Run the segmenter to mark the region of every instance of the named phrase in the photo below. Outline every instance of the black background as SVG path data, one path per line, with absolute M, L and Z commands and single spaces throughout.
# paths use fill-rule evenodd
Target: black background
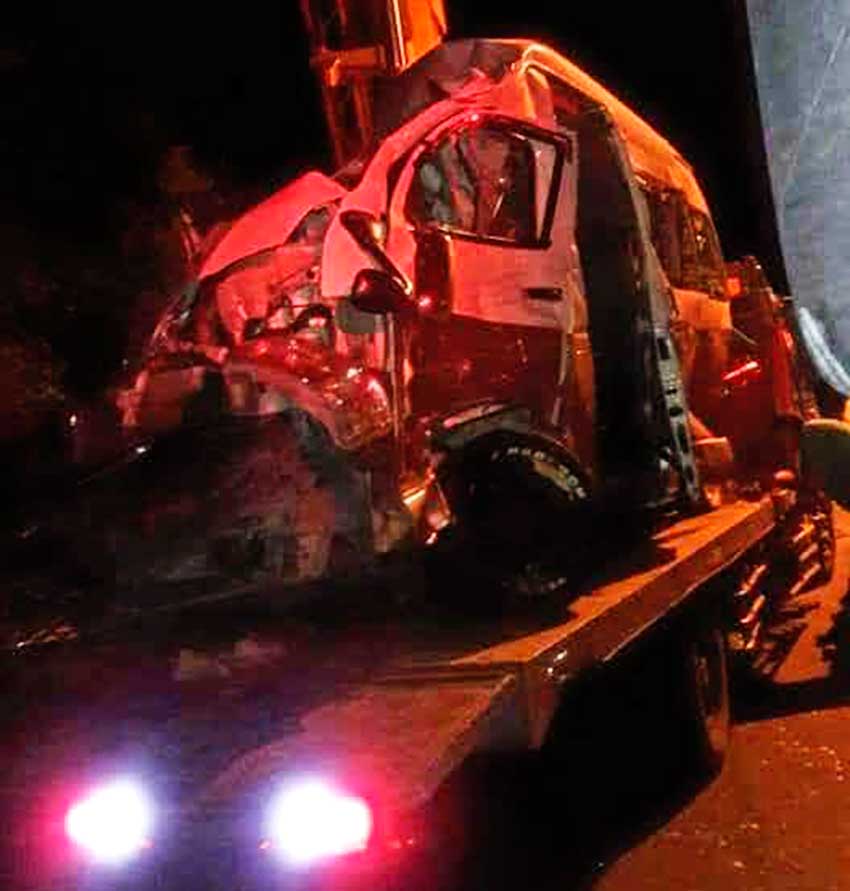
M 157 205 L 156 166 L 166 145 L 187 143 L 221 190 L 237 197 L 237 206 L 256 199 L 304 167 L 330 165 L 326 140 L 297 0 L 216 4 L 187 0 L 152 0 L 143 3 L 102 6 L 80 3 L 17 5 L 5 13 L 7 38 L 0 39 L 0 159 L 6 280 L 14 278 L 21 258 L 93 313 L 106 301 L 129 301 L 146 276 L 144 265 L 129 272 L 120 240 L 132 216 Z M 597 77 L 667 136 L 693 164 L 706 190 L 727 256 L 758 254 L 779 288 L 787 288 L 777 244 L 753 83 L 743 0 L 724 0 L 694 5 L 666 0 L 501 3 L 490 0 L 449 0 L 450 34 L 534 37 L 549 42 Z M 85 279 L 96 282 L 82 293 Z

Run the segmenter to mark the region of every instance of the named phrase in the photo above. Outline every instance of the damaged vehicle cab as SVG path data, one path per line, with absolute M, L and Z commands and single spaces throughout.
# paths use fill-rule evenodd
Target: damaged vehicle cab
M 455 531 L 488 559 L 519 565 L 548 548 L 563 550 L 589 509 L 622 513 L 700 503 L 712 474 L 730 474 L 732 420 L 746 392 L 746 377 L 734 373 L 753 359 L 754 343 L 734 333 L 723 261 L 707 204 L 689 165 L 655 131 L 579 69 L 549 48 L 525 41 L 467 41 L 442 44 L 401 75 L 377 86 L 375 151 L 334 180 L 310 172 L 238 219 L 202 263 L 196 280 L 169 310 L 157 329 L 135 386 L 121 395 L 124 425 L 145 434 L 246 418 L 264 432 L 230 468 L 226 484 L 210 484 L 200 509 L 216 567 L 303 581 L 363 566 L 376 556 L 409 545 L 427 545 Z

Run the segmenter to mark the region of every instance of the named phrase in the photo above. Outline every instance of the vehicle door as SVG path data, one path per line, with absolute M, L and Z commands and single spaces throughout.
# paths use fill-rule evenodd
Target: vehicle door
M 725 274 L 719 245 L 713 225 L 707 214 L 688 205 L 683 193 L 669 188 L 647 187 L 644 192 L 650 211 L 653 243 L 672 288 L 677 312 L 672 327 L 686 385 L 690 409 L 714 431 L 719 432 L 724 408 L 722 403 L 723 381 L 736 348 L 725 284 Z
M 441 412 L 487 397 L 524 404 L 533 410 L 537 423 L 552 427 L 561 423 L 568 333 L 586 317 L 574 232 L 576 143 L 569 134 L 552 134 L 516 121 L 467 116 L 432 135 L 408 163 L 390 200 L 389 253 L 412 234 L 414 245 L 413 279 L 420 310 L 409 385 L 411 411 L 415 414 Z

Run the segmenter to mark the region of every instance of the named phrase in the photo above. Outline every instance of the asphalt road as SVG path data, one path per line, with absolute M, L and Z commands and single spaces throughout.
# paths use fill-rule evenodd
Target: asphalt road
M 465 824 L 486 827 L 485 836 L 472 848 L 472 870 L 459 886 L 485 890 L 530 888 L 541 891 L 791 891 L 850 889 L 850 597 L 845 605 L 850 575 L 850 514 L 838 515 L 838 564 L 832 583 L 801 596 L 789 609 L 783 628 L 789 652 L 772 682 L 766 689 L 738 691 L 731 747 L 722 774 L 710 781 L 696 777 L 675 743 L 676 718 L 658 708 L 659 661 L 639 652 L 612 674 L 580 688 L 564 713 L 569 719 L 562 739 L 544 763 L 499 765 L 495 779 L 485 772 L 480 814 L 466 817 Z
M 850 575 L 850 515 L 838 515 L 838 563 L 833 582 L 799 599 L 788 623 L 792 645 L 769 690 L 743 697 L 739 704 L 732 744 L 724 770 L 718 778 L 683 801 L 676 801 L 675 791 L 656 803 L 655 826 L 645 826 L 607 862 L 598 864 L 601 874 L 591 885 L 600 891 L 710 891 L 733 888 L 761 891 L 850 889 L 850 622 L 844 600 Z

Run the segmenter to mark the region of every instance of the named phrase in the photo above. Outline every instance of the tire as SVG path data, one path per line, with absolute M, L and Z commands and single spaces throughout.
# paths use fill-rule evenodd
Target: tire
M 543 437 L 509 431 L 504 431 L 483 437 L 469 446 L 457 464 L 450 499 L 464 536 L 479 560 L 487 560 L 498 570 L 515 571 L 530 561 L 544 561 L 563 556 L 565 539 L 569 536 L 571 544 L 585 524 L 575 520 L 588 513 L 590 490 L 589 478 L 576 460 Z
M 702 628 L 696 626 L 686 632 L 678 647 L 678 667 L 680 671 L 674 704 L 679 710 L 684 760 L 694 773 L 702 777 L 714 776 L 722 767 L 729 744 L 731 711 L 725 637 L 717 626 Z
M 457 613 L 488 614 L 550 608 L 560 615 L 563 610 L 565 585 L 574 558 L 586 552 L 579 539 L 589 528 L 590 490 L 588 477 L 577 462 L 556 443 L 531 433 L 503 430 L 482 436 L 451 457 L 441 468 L 441 481 L 455 519 L 426 554 L 427 595 L 433 603 Z

